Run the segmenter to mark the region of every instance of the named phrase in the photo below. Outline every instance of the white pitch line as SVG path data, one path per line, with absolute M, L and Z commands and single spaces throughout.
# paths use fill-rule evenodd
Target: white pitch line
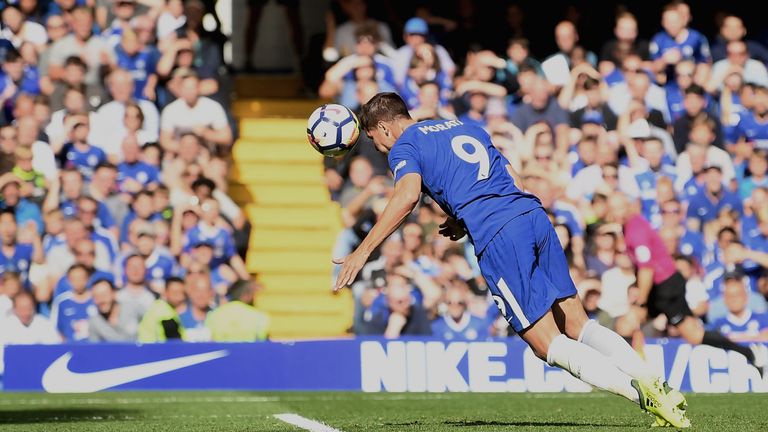
M 324 424 L 301 416 L 293 413 L 284 413 L 282 414 L 274 414 L 274 417 L 282 421 L 311 432 L 343 432 Z

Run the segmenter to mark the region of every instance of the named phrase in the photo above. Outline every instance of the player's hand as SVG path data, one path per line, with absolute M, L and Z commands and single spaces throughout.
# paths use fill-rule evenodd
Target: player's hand
M 463 226 L 457 221 L 453 218 L 449 217 L 446 221 L 439 225 L 439 234 L 443 236 L 447 237 L 451 240 L 456 241 L 462 238 L 467 234 Z
M 368 255 L 359 249 L 344 258 L 337 258 L 332 260 L 334 264 L 342 265 L 342 267 L 335 284 L 334 289 L 335 293 L 344 287 L 350 285 L 355 279 L 359 272 L 368 260 Z

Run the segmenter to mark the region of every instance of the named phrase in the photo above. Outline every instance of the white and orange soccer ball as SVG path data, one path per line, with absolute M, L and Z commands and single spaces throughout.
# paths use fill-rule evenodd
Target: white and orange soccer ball
M 308 119 L 307 131 L 308 139 L 313 148 L 327 157 L 336 157 L 344 154 L 353 148 L 359 136 L 360 124 L 355 114 L 349 109 L 343 105 L 330 103 L 321 106 L 314 110 Z

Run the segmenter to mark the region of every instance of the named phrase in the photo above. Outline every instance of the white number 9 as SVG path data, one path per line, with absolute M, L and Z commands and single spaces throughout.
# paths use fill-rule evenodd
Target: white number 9
M 464 161 L 474 164 L 479 164 L 479 168 L 477 177 L 477 181 L 486 180 L 489 177 L 490 163 L 488 152 L 481 142 L 471 136 L 465 135 L 460 135 L 455 137 L 451 141 L 452 150 L 455 154 Z M 464 148 L 465 143 L 471 145 L 474 149 L 474 153 L 468 153 Z

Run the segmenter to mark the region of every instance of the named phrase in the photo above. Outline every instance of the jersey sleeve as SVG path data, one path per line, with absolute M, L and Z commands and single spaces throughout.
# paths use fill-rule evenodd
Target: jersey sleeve
M 422 174 L 420 163 L 419 153 L 415 146 L 408 142 L 400 142 L 391 149 L 388 159 L 391 171 L 392 170 L 395 182 L 398 182 L 405 174 L 413 173 Z

